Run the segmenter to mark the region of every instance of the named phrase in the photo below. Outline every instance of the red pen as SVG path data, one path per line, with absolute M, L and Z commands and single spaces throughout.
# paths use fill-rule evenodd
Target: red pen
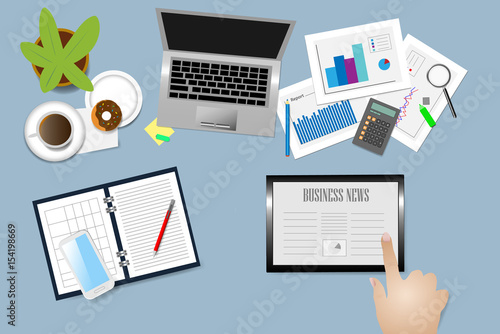
M 154 248 L 154 256 L 152 257 L 156 256 L 158 250 L 164 233 L 166 227 L 174 205 L 175 201 L 173 198 L 171 201 L 164 220 L 162 227 L 157 240 L 156 244 Z

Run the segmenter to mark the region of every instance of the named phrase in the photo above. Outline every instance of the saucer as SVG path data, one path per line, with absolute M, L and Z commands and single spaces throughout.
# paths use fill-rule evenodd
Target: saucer
M 57 101 L 49 101 L 39 105 L 31 112 L 26 121 L 24 133 L 26 143 L 32 152 L 41 159 L 54 162 L 61 161 L 68 159 L 77 153 L 83 145 L 85 137 L 85 126 L 81 117 L 73 107 L 65 103 Z M 70 119 L 73 125 L 73 138 L 69 144 L 61 148 L 53 149 L 46 147 L 38 136 L 32 137 L 28 137 L 36 132 L 36 128 L 41 117 L 51 112 L 57 112 Z
M 100 73 L 91 81 L 95 89 L 91 92 L 86 91 L 85 98 L 85 103 L 87 108 L 92 108 L 99 102 L 103 100 L 112 100 L 120 107 L 122 114 L 122 120 L 119 126 L 120 128 L 129 124 L 137 117 L 141 110 L 143 101 L 142 91 L 135 79 L 125 72 L 113 70 Z

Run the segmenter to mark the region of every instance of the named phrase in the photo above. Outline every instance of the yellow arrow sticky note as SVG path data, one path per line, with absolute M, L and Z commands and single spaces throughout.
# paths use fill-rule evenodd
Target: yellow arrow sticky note
M 171 137 L 171 136 L 174 132 L 173 128 L 167 127 L 161 127 L 157 126 L 157 119 L 155 119 L 144 129 L 148 134 L 157 144 L 159 146 L 164 143 L 164 142 L 165 141 L 156 139 L 157 134 L 164 136 Z

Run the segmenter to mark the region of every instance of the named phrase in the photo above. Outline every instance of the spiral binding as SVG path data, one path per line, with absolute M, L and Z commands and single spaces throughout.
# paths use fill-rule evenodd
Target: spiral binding
M 106 208 L 106 213 L 109 213 L 117 211 L 117 210 L 116 206 L 113 206 L 109 208 Z

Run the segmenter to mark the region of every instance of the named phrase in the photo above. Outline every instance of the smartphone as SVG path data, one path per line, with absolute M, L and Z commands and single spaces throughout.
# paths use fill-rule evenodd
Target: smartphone
M 85 298 L 89 299 L 93 299 L 101 295 L 110 290 L 114 287 L 115 282 L 88 232 L 83 230 L 76 233 L 69 237 L 62 240 L 59 247 L 62 252 L 78 283 Z

